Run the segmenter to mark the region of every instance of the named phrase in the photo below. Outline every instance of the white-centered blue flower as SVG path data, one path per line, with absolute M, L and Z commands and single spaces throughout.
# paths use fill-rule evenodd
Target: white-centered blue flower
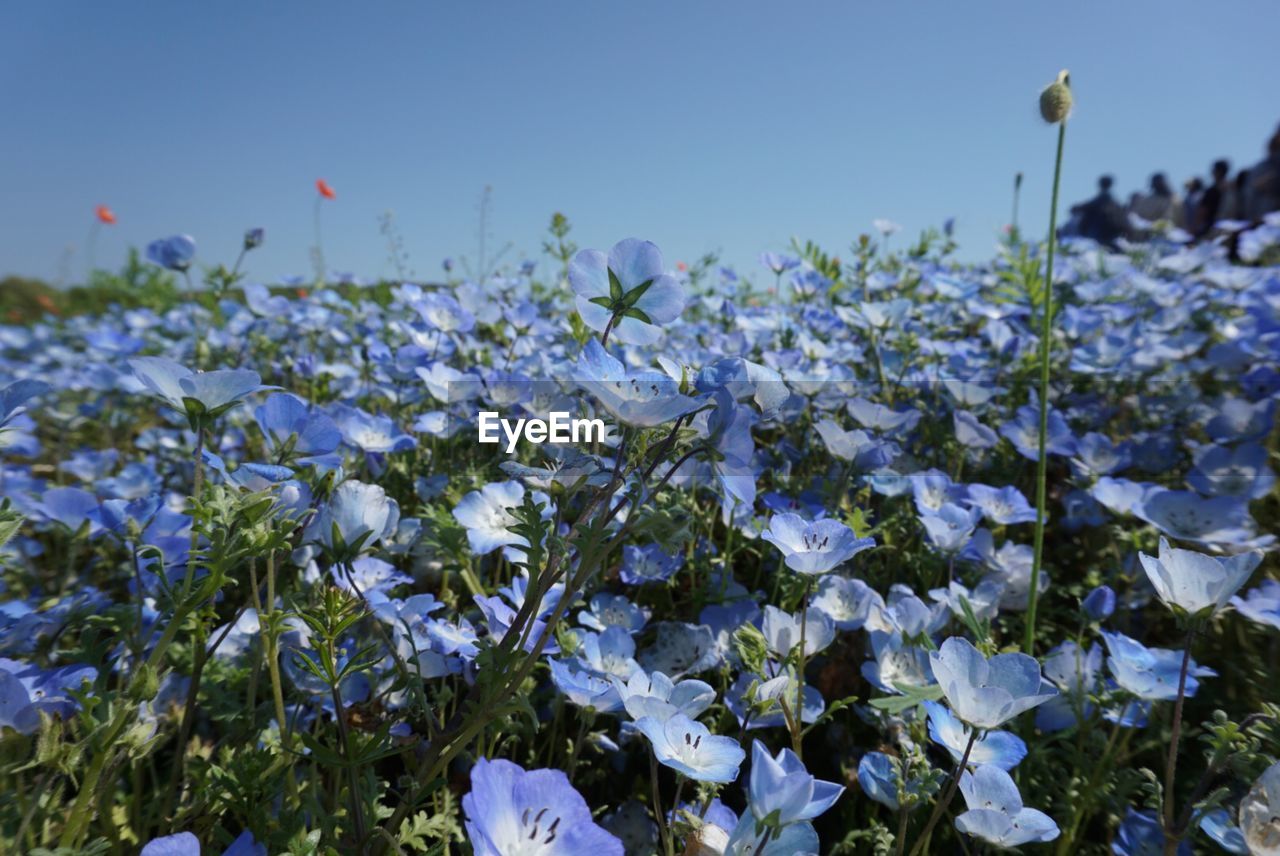
M 663 722 L 678 714 L 693 719 L 702 714 L 715 700 L 716 692 L 710 685 L 700 680 L 690 679 L 676 681 L 659 671 L 647 672 L 637 669 L 626 681 L 612 676 L 612 682 L 617 691 L 628 714 L 635 719 L 649 717 Z
M 1171 547 L 1166 538 L 1160 537 L 1158 558 L 1139 552 L 1140 561 L 1158 596 L 1166 605 L 1191 615 L 1210 615 L 1225 606 L 1249 578 L 1262 560 L 1262 552 L 1253 552 L 1222 558 Z
M 839 798 L 845 790 L 841 785 L 817 779 L 811 775 L 799 757 L 789 749 L 784 748 L 774 757 L 763 743 L 753 740 L 752 763 L 749 781 L 749 805 L 751 812 L 758 821 L 767 821 L 779 827 L 802 821 L 811 820 L 828 810 Z
M 684 308 L 686 298 L 684 289 L 675 278 L 665 273 L 661 252 L 653 242 L 632 238 L 620 241 L 613 246 L 607 256 L 601 251 L 588 249 L 578 252 L 569 264 L 568 277 L 576 297 L 576 307 L 586 325 L 596 331 L 610 330 L 613 338 L 622 343 L 642 345 L 655 343 L 662 335 L 664 325 L 676 319 Z
M 959 786 L 968 810 L 956 818 L 955 825 L 962 832 L 1002 848 L 1013 848 L 1027 843 L 1053 841 L 1061 833 L 1053 819 L 1039 810 L 1025 807 L 1017 787 L 1007 772 L 995 766 L 985 765 L 962 773 Z
M 609 354 L 597 340 L 592 339 L 585 345 L 577 363 L 577 382 L 620 422 L 639 427 L 653 427 L 671 421 L 700 407 L 700 401 L 680 393 L 680 384 L 663 373 L 650 370 L 628 371 L 621 362 Z
M 489 760 L 481 758 L 471 770 L 471 790 L 462 800 L 467 833 L 476 856 L 623 856 L 625 850 L 620 840 L 596 824 L 590 808 L 562 771 L 553 769 L 525 770 L 512 762 L 500 759 Z
M 1027 747 L 1023 740 L 1010 732 L 997 730 L 984 732 L 975 742 L 970 752 L 968 765 L 990 764 L 1009 771 L 1027 755 Z M 956 763 L 962 759 L 971 734 L 971 729 L 962 722 L 943 705 L 927 700 L 924 704 L 928 717 L 928 729 L 931 740 L 946 749 Z
M 826 573 L 861 552 L 874 546 L 874 538 L 858 538 L 852 529 L 836 520 L 826 519 L 809 522 L 794 513 L 783 513 L 772 516 L 768 529 L 761 533 L 761 538 L 775 545 L 782 553 L 787 567 L 800 573 L 813 575 Z
M 740 766 L 745 758 L 745 752 L 734 738 L 712 734 L 707 727 L 683 714 L 678 713 L 663 721 L 647 715 L 636 721 L 636 727 L 649 739 L 655 756 L 660 763 L 693 780 L 726 784 L 736 780 Z
M 178 411 L 187 415 L 193 426 L 221 415 L 246 396 L 255 392 L 275 388 L 262 385 L 258 372 L 241 369 L 194 372 L 171 360 L 160 357 L 141 357 L 128 361 L 134 373 L 146 389 Z
M 982 729 L 996 728 L 1025 711 L 1035 707 L 1056 695 L 1056 690 L 1044 693 L 1040 665 L 1033 657 L 1019 653 L 998 654 L 987 660 L 970 642 L 960 637 L 952 637 L 944 641 L 938 651 L 930 653 L 930 663 L 935 678 L 955 714 L 966 723 Z

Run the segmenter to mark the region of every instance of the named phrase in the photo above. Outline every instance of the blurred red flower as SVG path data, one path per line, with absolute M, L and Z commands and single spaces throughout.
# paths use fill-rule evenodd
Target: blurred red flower
M 320 195 L 327 199 L 336 199 L 336 193 L 328 183 L 323 179 L 316 179 L 316 187 Z
M 98 205 L 95 209 L 95 213 L 98 221 L 104 224 L 112 225 L 116 224 L 117 220 L 113 211 L 107 205 Z

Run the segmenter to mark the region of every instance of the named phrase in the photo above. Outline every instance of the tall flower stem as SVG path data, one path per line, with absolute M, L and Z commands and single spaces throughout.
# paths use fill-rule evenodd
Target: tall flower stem
M 1043 286 L 1042 313 L 1040 334 L 1039 427 L 1036 487 L 1036 514 L 1033 555 L 1025 629 L 1024 652 L 1034 657 L 1035 631 L 1040 574 L 1042 565 L 1046 506 L 1048 409 L 1049 405 L 1050 351 L 1053 311 L 1053 272 L 1058 201 L 1066 124 L 1065 119 L 1059 123 L 1050 215 L 1046 268 Z
M 797 674 L 797 685 L 794 732 L 792 736 L 793 750 L 802 761 L 803 743 L 803 697 L 805 685 L 805 669 L 807 664 L 806 647 L 806 633 L 809 599 L 812 577 L 806 576 L 802 602 Z
M 925 827 L 922 831 L 911 851 L 909 856 L 917 856 L 921 853 L 938 821 L 953 798 L 961 776 L 965 772 L 972 749 L 976 742 L 979 734 L 978 729 L 973 728 L 971 732 L 962 757 L 942 798 L 937 801 Z
M 1174 856 L 1177 851 L 1179 840 L 1176 834 L 1176 808 L 1174 798 L 1177 762 L 1186 686 L 1195 632 L 1194 626 L 1188 630 L 1179 677 L 1178 690 L 1173 715 L 1169 745 L 1166 760 L 1163 801 L 1164 851 L 1167 856 Z
M 654 815 L 659 827 L 660 836 L 666 856 L 674 856 L 674 848 L 669 827 L 666 821 L 661 801 L 661 795 L 659 781 L 659 768 L 656 756 L 651 749 L 650 755 L 651 791 Z

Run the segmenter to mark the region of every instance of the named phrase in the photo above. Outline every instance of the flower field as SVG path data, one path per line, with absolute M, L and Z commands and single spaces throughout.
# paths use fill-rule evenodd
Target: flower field
M 1009 237 L 986 264 L 957 263 L 949 229 L 891 241 L 891 224 L 834 255 L 802 243 L 747 270 L 669 260 L 644 239 L 580 249 L 560 216 L 542 257 L 476 279 L 266 288 L 250 276 L 258 229 L 231 270 L 204 258 L 185 235 L 149 247 L 149 275 L 175 298 L 1 327 L 0 853 L 647 854 L 962 853 L 1280 853 L 1280 588 L 1276 566 L 1280 296 L 1280 220 L 1239 235 L 1239 252 L 1167 231 L 1112 252 L 1080 239 L 1057 246 L 1047 289 L 1045 247 Z M 555 414 L 604 426 L 567 441 L 535 426 Z M 504 421 L 502 442 L 481 442 L 483 413 Z

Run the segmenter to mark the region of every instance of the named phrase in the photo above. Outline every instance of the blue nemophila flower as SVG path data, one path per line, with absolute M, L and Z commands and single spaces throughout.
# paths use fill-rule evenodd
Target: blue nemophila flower
M 1231 603 L 1237 611 L 1254 622 L 1280 629 L 1280 581 L 1269 579 L 1263 581 L 1259 586 L 1246 593 L 1244 598 L 1236 596 L 1231 599 Z
M 1249 578 L 1262 559 L 1262 552 L 1254 552 L 1223 558 L 1206 555 L 1195 551 L 1174 548 L 1161 536 L 1157 558 L 1139 552 L 1139 559 L 1159 598 L 1170 607 L 1194 616 L 1210 615 L 1225 606 Z
M 938 651 L 930 653 L 930 663 L 935 678 L 951 708 L 961 720 L 976 727 L 986 729 L 995 728 L 1056 695 L 1056 691 L 1042 693 L 1042 678 L 1039 663 L 1032 657 L 1019 653 L 998 654 L 987 660 L 970 642 L 960 637 L 951 637 L 942 643 Z
M 883 608 L 884 602 L 880 595 L 863 581 L 852 578 L 834 575 L 827 575 L 822 577 L 810 606 L 829 615 L 838 630 L 856 630 L 864 626 L 877 607 Z
M 1260 440 L 1271 432 L 1275 423 L 1276 402 L 1271 398 L 1252 403 L 1233 397 L 1223 399 L 1205 424 L 1205 428 L 1210 437 L 1217 442 L 1226 443 L 1241 441 Z
M 73 533 L 77 533 L 82 527 L 87 525 L 86 533 L 93 538 L 102 532 L 102 513 L 99 501 L 95 495 L 80 488 L 66 487 L 55 487 L 45 491 L 33 509 L 40 516 L 49 521 L 64 526 Z
M 1052 841 L 1058 837 L 1060 830 L 1052 819 L 1041 811 L 1023 806 L 1021 795 L 1009 774 L 999 767 L 985 765 L 977 767 L 972 773 L 966 771 L 961 774 L 959 786 L 968 810 L 955 819 L 956 828 L 962 832 L 1002 848 L 1013 848 L 1027 843 Z
M 333 422 L 341 433 L 343 440 L 350 446 L 364 453 L 380 455 L 405 451 L 415 448 L 417 444 L 415 438 L 403 432 L 389 416 L 371 414 L 359 408 L 339 404 L 331 408 Z
M 679 383 L 660 372 L 648 370 L 629 372 L 621 362 L 609 354 L 599 342 L 593 339 L 588 341 L 577 361 L 578 383 L 598 401 L 606 410 L 623 423 L 639 427 L 655 427 L 691 412 L 700 406 L 700 402 L 681 393 Z
M 998 436 L 995 431 L 981 422 L 976 415 L 969 411 L 957 409 L 953 415 L 953 422 L 956 438 L 959 443 L 967 448 L 980 450 L 993 448 L 998 442 Z
M 6 728 L 11 728 L 21 734 L 32 735 L 40 729 L 40 714 L 67 717 L 79 710 L 79 702 L 70 695 L 70 691 L 86 690 L 85 683 L 92 684 L 97 678 L 97 670 L 90 666 L 68 666 L 47 670 L 15 660 L 0 657 L 0 734 Z
M 973 765 L 989 764 L 1009 771 L 1027 755 L 1026 742 L 1009 731 L 987 731 L 978 738 L 971 750 L 968 764 Z M 944 706 L 933 701 L 925 701 L 924 705 L 927 711 L 929 735 L 934 742 L 946 749 L 956 763 L 962 759 L 972 731 Z
M 1090 591 L 1082 601 L 1081 608 L 1085 615 L 1092 621 L 1103 621 L 1112 615 L 1116 606 L 1116 595 L 1113 589 L 1106 585 L 1100 585 Z
M 1122 633 L 1103 630 L 1102 634 L 1108 653 L 1107 664 L 1118 686 L 1130 694 L 1144 701 L 1168 701 L 1177 698 L 1180 672 L 1184 651 L 1147 647 Z M 1189 665 L 1185 688 L 1186 698 L 1194 697 L 1200 684 L 1196 678 L 1217 676 L 1216 670 L 1199 666 L 1192 660 Z
M 617 690 L 608 678 L 588 669 L 579 667 L 575 662 L 551 659 L 548 663 L 552 680 L 557 689 L 574 705 L 602 713 L 614 712 L 621 707 L 621 701 Z
M 966 509 L 954 503 L 946 502 L 936 512 L 923 514 L 918 518 L 924 527 L 930 545 L 944 554 L 955 554 L 965 547 L 982 517 L 982 511 L 975 508 Z
M 50 385 L 41 381 L 30 379 L 16 381 L 4 387 L 0 392 L 0 429 L 4 428 L 13 420 L 25 412 L 27 402 L 31 399 L 50 390 Z
M 1089 431 L 1076 442 L 1075 453 L 1070 462 L 1075 478 L 1087 481 L 1116 473 L 1129 465 L 1130 457 L 1127 445 L 1115 443 L 1105 435 Z
M 467 333 L 475 327 L 476 319 L 473 314 L 463 307 L 455 297 L 445 293 L 435 292 L 424 295 L 413 303 L 413 307 L 427 324 L 441 333 Z
M 626 585 L 643 585 L 652 583 L 665 582 L 683 566 L 683 555 L 666 553 L 660 545 L 653 543 L 641 546 L 629 545 L 623 547 L 619 579 Z
M 193 833 L 183 831 L 175 834 L 153 839 L 142 848 L 139 856 L 200 856 L 201 850 L 199 841 Z
M 471 551 L 476 555 L 485 555 L 501 547 L 529 547 L 528 541 L 510 529 L 519 522 L 510 509 L 518 508 L 524 502 L 525 488 L 518 480 L 487 484 L 480 491 L 471 491 L 462 498 L 452 512 L 454 518 L 467 529 L 467 538 Z M 553 513 L 549 497 L 536 491 L 533 498 L 543 504 L 542 518 L 547 519 Z M 514 552 L 508 551 L 508 558 L 523 556 L 523 550 Z
M 771 663 L 766 663 L 764 680 L 746 671 L 741 672 L 725 695 L 725 705 L 733 713 L 744 730 L 784 727 L 788 723 L 781 704 L 784 700 L 794 715 L 795 699 L 800 688 L 793 669 L 782 669 Z M 804 723 L 816 722 L 826 707 L 821 691 L 807 682 L 803 688 L 800 721 Z
M 1005 422 L 1000 429 L 1000 434 L 1010 441 L 1022 456 L 1034 461 L 1039 459 L 1039 409 L 1033 400 L 1033 405 L 1021 406 L 1016 412 L 1015 419 Z M 1058 410 L 1050 408 L 1048 416 L 1048 433 L 1046 439 L 1046 450 L 1048 454 L 1071 456 L 1075 451 L 1076 441 L 1067 422 Z
M 735 509 L 750 509 L 755 503 L 757 468 L 753 461 L 755 447 L 750 428 L 758 421 L 753 410 L 745 405 L 739 405 L 727 390 L 721 389 L 711 395 L 715 406 L 708 416 L 706 425 L 708 437 L 713 445 L 710 468 L 721 488 L 721 499 L 726 523 Z
M 898 757 L 875 751 L 864 754 L 858 764 L 857 776 L 860 787 L 866 796 L 894 811 L 900 808 L 900 797 L 904 789 L 907 794 L 918 792 L 920 784 L 914 780 L 904 783 L 902 779 L 902 762 Z M 920 803 L 911 804 L 911 808 L 917 807 Z
M 1242 497 L 1220 496 L 1207 499 L 1192 491 L 1167 490 L 1159 486 L 1152 486 L 1144 491 L 1131 508 L 1131 513 L 1154 526 L 1167 536 L 1183 541 L 1204 544 L 1219 548 L 1229 548 L 1233 552 L 1268 545 L 1275 540 L 1275 535 L 1257 536 L 1256 525 L 1249 512 L 1248 501 Z
M 483 614 L 489 634 L 496 642 L 500 642 L 511 628 L 518 612 L 500 597 L 475 595 L 473 599 Z M 533 651 L 542 637 L 547 634 L 547 623 L 539 618 L 532 618 L 529 623 L 529 627 L 524 647 L 526 651 Z M 543 648 L 543 653 L 551 655 L 560 653 L 560 649 L 553 636 L 549 636 L 547 644 Z
M 1116 856 L 1160 856 L 1165 853 L 1165 839 L 1162 821 L 1154 811 L 1128 809 L 1118 828 L 1111 845 L 1111 852 Z M 1176 850 L 1177 856 L 1191 856 L 1192 850 L 1190 843 L 1184 840 Z
M 601 676 L 608 677 L 630 678 L 639 668 L 634 658 L 636 647 L 634 639 L 629 631 L 621 627 L 613 626 L 598 634 L 587 631 L 574 631 L 579 643 L 576 653 L 577 660 L 584 667 Z
M 140 852 L 140 856 L 201 856 L 201 847 L 199 841 L 194 834 L 186 831 L 153 839 L 145 845 Z M 222 852 L 221 856 L 267 856 L 266 845 L 257 841 L 249 830 L 245 830 Z
M 138 379 L 150 392 L 175 409 L 187 415 L 194 429 L 221 415 L 247 396 L 255 392 L 273 388 L 262 385 L 258 372 L 241 369 L 194 372 L 175 362 L 161 357 L 141 357 L 128 361 Z
M 802 761 L 789 749 L 784 748 L 774 757 L 760 740 L 754 740 L 753 744 L 748 799 L 749 807 L 756 820 L 777 828 L 798 822 L 812 820 L 830 808 L 844 792 L 845 788 L 835 783 L 819 780 L 809 773 Z
M 183 273 L 189 269 L 196 250 L 195 240 L 186 234 L 179 234 L 164 238 L 155 240 L 148 244 L 146 251 L 147 258 L 155 264 L 170 270 Z
M 467 833 L 476 856 L 578 856 L 588 853 L 598 856 L 623 856 L 624 850 L 621 841 L 596 824 L 590 808 L 562 771 L 553 769 L 525 770 L 512 762 L 500 759 L 490 760 L 480 758 L 471 770 L 471 790 L 462 800 Z
M 1233 448 L 1217 445 L 1200 446 L 1193 454 L 1195 465 L 1186 480 L 1194 489 L 1208 496 L 1230 495 L 1243 496 L 1253 500 L 1260 499 L 1270 494 L 1275 484 L 1276 478 L 1269 465 L 1269 452 L 1265 446 L 1254 442 L 1242 444 Z
M 765 605 L 761 629 L 771 652 L 778 660 L 785 660 L 800 644 L 803 615 L 804 656 L 808 658 L 823 650 L 835 640 L 835 625 L 831 618 L 821 611 L 816 609 L 801 613 L 791 614 L 772 605 Z
M 757 823 L 751 812 L 744 812 L 734 829 L 723 852 L 727 856 L 816 856 L 820 847 L 820 841 L 812 824 L 808 822 L 793 823 L 776 832 Z
M 847 401 L 846 410 L 861 427 L 888 436 L 910 433 L 920 421 L 922 414 L 918 410 L 911 408 L 900 411 L 896 411 L 886 405 L 870 401 L 859 396 Z
M 636 726 L 649 740 L 655 756 L 659 762 L 696 781 L 727 783 L 736 780 L 740 766 L 745 758 L 745 752 L 734 738 L 712 734 L 707 727 L 683 714 L 677 713 L 663 721 L 648 715 L 636 720 Z
M 629 715 L 634 719 L 648 717 L 664 722 L 678 713 L 690 719 L 696 719 L 715 701 L 716 693 L 712 687 L 704 682 L 694 679 L 674 681 L 662 672 L 637 670 L 625 681 L 617 677 L 610 678 Z
M 398 503 L 387 495 L 383 487 L 348 479 L 337 487 L 328 501 L 311 520 L 304 533 L 305 540 L 317 543 L 350 559 L 362 551 L 366 551 L 396 531 L 400 515 Z
M 780 275 L 801 265 L 801 260 L 796 257 L 768 251 L 760 254 L 759 259 L 760 263 L 776 275 Z
M 1250 851 L 1242 830 L 1236 825 L 1227 809 L 1218 808 L 1204 814 L 1200 819 L 1198 824 L 1199 828 L 1225 852 L 1247 856 Z
M 637 239 L 625 239 L 614 245 L 607 256 L 599 250 L 580 250 L 570 262 L 568 273 L 570 283 L 576 296 L 576 306 L 584 322 L 593 330 L 608 331 L 618 342 L 642 345 L 655 343 L 663 333 L 662 326 L 676 319 L 684 308 L 685 292 L 677 280 L 664 272 L 661 252 L 654 243 Z
M 896 444 L 883 442 L 860 428 L 846 431 L 831 419 L 823 419 L 818 422 L 815 427 L 827 450 L 833 457 L 839 460 L 853 463 L 858 470 L 867 471 L 875 470 L 888 466 L 898 454 L 899 448 Z
M 809 522 L 794 513 L 775 514 L 770 520 L 769 528 L 761 533 L 761 538 L 775 545 L 783 554 L 787 567 L 800 573 L 812 575 L 826 573 L 861 552 L 874 546 L 874 538 L 858 538 L 852 529 L 838 521 L 827 519 Z
M 330 568 L 330 574 L 336 586 L 366 599 L 371 606 L 386 602 L 391 590 L 398 586 L 413 583 L 412 577 L 398 570 L 394 565 L 372 556 L 362 556 L 351 561 L 348 566 L 341 569 L 337 567 Z
M 580 624 L 600 633 L 610 627 L 618 627 L 632 635 L 643 629 L 649 618 L 649 609 L 635 604 L 624 595 L 614 595 L 602 592 L 593 595 L 589 603 L 589 610 L 579 613 L 578 620 Z
M 311 408 L 301 399 L 289 393 L 275 393 L 267 398 L 254 412 L 256 422 L 263 435 L 269 454 L 278 461 L 288 461 L 297 457 L 301 464 L 318 462 L 335 450 L 342 441 L 342 434 L 331 418 L 323 412 Z
M 968 500 L 971 506 L 981 511 L 986 519 L 997 525 L 1008 525 L 1036 521 L 1036 511 L 1016 487 L 1008 486 L 997 488 L 983 484 L 972 484 L 968 486 Z

